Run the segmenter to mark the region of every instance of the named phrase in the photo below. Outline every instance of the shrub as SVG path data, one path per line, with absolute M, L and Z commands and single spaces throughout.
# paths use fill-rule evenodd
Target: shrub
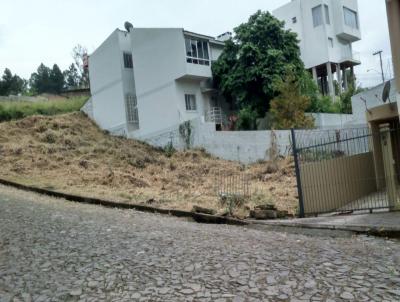
M 176 150 L 173 145 L 172 141 L 171 141 L 163 148 L 164 154 L 168 157 L 172 157 L 173 155 L 176 151 Z
M 250 107 L 246 107 L 242 109 L 241 109 L 238 114 L 238 118 L 236 124 L 236 129 L 239 130 L 254 130 L 256 125 L 256 120 L 258 116 L 256 111 L 252 110 Z

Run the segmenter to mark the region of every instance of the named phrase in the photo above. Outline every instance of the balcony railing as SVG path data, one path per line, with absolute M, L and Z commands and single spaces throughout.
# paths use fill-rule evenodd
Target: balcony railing
M 357 52 L 346 51 L 342 58 L 342 62 L 347 61 L 355 61 L 360 62 L 360 54 L 361 53 Z

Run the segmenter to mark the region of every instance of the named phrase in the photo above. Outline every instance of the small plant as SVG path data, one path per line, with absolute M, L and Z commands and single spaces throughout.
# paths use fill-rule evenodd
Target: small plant
M 192 128 L 191 123 L 190 121 L 186 121 L 180 125 L 179 128 L 179 133 L 181 137 L 184 142 L 185 146 L 186 149 L 190 149 L 192 140 Z
M 49 130 L 45 132 L 42 140 L 46 143 L 50 144 L 54 144 L 56 142 L 56 138 L 57 138 L 54 132 L 50 130 Z
M 227 212 L 232 216 L 234 211 L 238 208 L 243 206 L 244 205 L 246 200 L 245 200 L 244 196 L 233 194 L 231 195 L 221 195 L 220 197 L 220 201 L 223 206 L 226 206 Z
M 173 156 L 173 155 L 176 151 L 175 146 L 174 148 L 173 144 L 171 140 L 163 149 L 164 154 L 169 158 Z

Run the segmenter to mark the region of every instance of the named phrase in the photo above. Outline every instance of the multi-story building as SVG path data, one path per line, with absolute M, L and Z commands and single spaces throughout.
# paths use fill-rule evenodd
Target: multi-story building
M 216 38 L 190 32 L 180 28 L 135 28 L 128 23 L 125 31 L 117 29 L 89 56 L 89 70 L 92 96 L 91 103 L 91 111 L 92 117 L 100 127 L 114 133 L 134 137 L 143 137 L 174 126 L 185 121 L 197 118 L 205 118 L 215 119 L 220 109 L 227 106 L 212 86 L 212 77 L 211 66 L 222 52 L 225 40 L 229 33 Z
M 292 0 L 291 2 L 275 10 L 273 13 L 277 18 L 285 22 L 285 27 L 297 33 L 300 43 L 301 57 L 306 67 L 312 74 L 314 79 L 318 84 L 321 90 L 325 94 L 329 94 L 333 97 L 335 96 L 334 79 L 334 74 L 336 74 L 336 79 L 339 84 L 339 90 L 346 90 L 348 86 L 348 74 L 354 74 L 353 67 L 360 64 L 358 56 L 353 53 L 352 43 L 361 39 L 360 25 L 357 0 Z

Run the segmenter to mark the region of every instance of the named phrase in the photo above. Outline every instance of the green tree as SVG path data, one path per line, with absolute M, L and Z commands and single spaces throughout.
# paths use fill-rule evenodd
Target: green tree
M 310 105 L 310 97 L 306 96 L 302 94 L 302 83 L 289 68 L 283 80 L 279 81 L 276 85 L 276 89 L 279 91 L 279 95 L 271 101 L 271 108 L 270 112 L 273 120 L 273 129 L 280 130 L 278 129 L 303 128 L 312 128 L 314 125 L 314 118 L 305 114 L 306 110 Z
M 234 29 L 235 34 L 234 39 L 227 41 L 223 52 L 217 61 L 213 64 L 212 69 L 216 87 L 220 90 L 229 102 L 235 102 L 240 109 L 249 107 L 257 112 L 258 116 L 262 116 L 270 109 L 270 101 L 279 94 L 274 83 L 282 79 L 284 73 L 287 68 L 291 69 L 296 77 L 300 77 L 304 71 L 304 66 L 300 58 L 300 52 L 298 44 L 297 35 L 290 31 L 284 30 L 284 23 L 275 18 L 268 12 L 263 12 L 259 11 L 249 18 L 248 22 L 241 25 Z
M 30 81 L 30 85 L 33 92 L 38 93 L 54 93 L 58 94 L 63 90 L 64 86 L 64 76 L 57 64 L 53 65 L 52 69 L 46 66 L 42 63 L 38 68 L 36 72 L 31 75 Z
M 52 92 L 51 91 L 51 81 L 50 79 L 51 69 L 46 66 L 42 63 L 41 63 L 36 72 L 31 75 L 30 82 L 31 89 L 36 93 Z
M 52 69 L 50 73 L 50 92 L 59 94 L 63 89 L 64 87 L 64 76 L 57 64 L 54 64 Z
M 65 72 L 63 73 L 66 87 L 70 89 L 78 87 L 80 82 L 80 76 L 76 67 L 74 63 L 72 63 L 67 70 L 63 71 Z
M 17 75 L 13 75 L 10 69 L 6 68 L 0 81 L 0 95 L 12 95 L 10 94 L 16 95 L 25 92 L 27 87 L 27 81 L 21 78 Z

